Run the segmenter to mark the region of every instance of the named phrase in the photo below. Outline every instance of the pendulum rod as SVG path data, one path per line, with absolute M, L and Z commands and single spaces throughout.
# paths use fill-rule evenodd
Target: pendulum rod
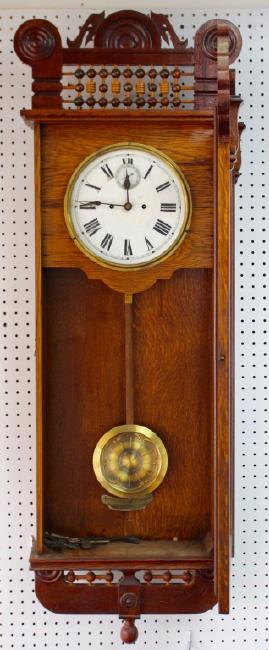
M 134 424 L 134 370 L 133 347 L 133 294 L 125 293 L 124 295 L 125 317 L 125 408 L 126 424 Z

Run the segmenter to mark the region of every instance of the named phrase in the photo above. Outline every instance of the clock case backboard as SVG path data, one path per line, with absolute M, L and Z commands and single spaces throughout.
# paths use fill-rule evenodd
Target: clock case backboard
M 203 24 L 196 34 L 194 49 L 178 38 L 165 15 L 151 13 L 150 17 L 133 11 L 121 11 L 105 17 L 104 13 L 91 15 L 74 41 L 64 48 L 57 28 L 46 20 L 29 20 L 15 34 L 15 50 L 23 62 L 32 66 L 33 82 L 32 109 L 21 111 L 25 119 L 35 124 L 36 218 L 37 400 L 37 535 L 29 562 L 36 575 L 36 594 L 44 606 L 56 612 L 85 613 L 118 613 L 125 621 L 123 640 L 133 642 L 136 632 L 132 621 L 144 613 L 192 613 L 205 611 L 218 602 L 221 614 L 229 611 L 229 564 L 233 534 L 233 246 L 234 186 L 240 167 L 240 135 L 243 125 L 237 123 L 240 98 L 235 95 L 235 74 L 229 67 L 240 51 L 241 39 L 237 28 L 230 21 L 214 20 Z M 153 267 L 126 271 L 103 268 L 88 258 L 75 246 L 67 231 L 63 211 L 64 194 L 71 174 L 84 158 L 103 146 L 129 140 L 157 148 L 177 162 L 189 183 L 193 206 L 191 225 L 184 241 L 174 254 Z M 107 430 L 124 422 L 124 293 L 134 293 L 135 421 L 155 430 L 165 443 L 169 457 L 169 470 L 152 503 L 144 511 L 123 513 L 109 511 L 101 502 L 102 488 L 97 482 L 91 466 L 92 453 L 99 438 Z M 56 532 L 68 537 L 136 535 L 143 539 L 137 546 L 117 543 L 85 549 L 51 550 L 44 545 L 44 531 Z M 119 70 L 123 95 L 114 84 L 111 98 L 107 81 L 113 67 Z M 140 84 L 149 69 L 158 71 L 156 88 Z M 97 72 L 97 85 L 83 83 L 83 69 Z M 71 85 L 67 65 L 78 71 Z M 113 575 L 113 569 L 122 572 L 119 582 Z M 84 38 L 92 46 L 82 48 Z M 72 93 L 65 101 L 64 90 Z M 104 86 L 98 95 L 98 82 Z M 163 41 L 174 47 L 163 48 Z

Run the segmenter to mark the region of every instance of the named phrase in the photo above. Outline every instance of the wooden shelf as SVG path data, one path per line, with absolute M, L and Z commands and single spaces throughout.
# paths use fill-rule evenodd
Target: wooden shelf
M 127 568 L 135 566 L 137 570 L 149 567 L 167 567 L 180 569 L 211 568 L 213 563 L 213 556 L 208 553 L 202 540 L 181 540 L 176 542 L 168 540 L 156 540 L 152 541 L 143 540 L 138 544 L 130 544 L 117 542 L 96 546 L 89 550 L 75 549 L 68 549 L 60 550 L 45 548 L 43 554 L 37 554 L 34 543 L 30 559 L 30 567 L 34 570 L 57 570 L 101 567 L 118 568 Z
M 64 121 L 71 122 L 75 120 L 84 121 L 100 120 L 104 123 L 104 118 L 113 118 L 113 121 L 127 122 L 142 121 L 146 120 L 150 122 L 152 118 L 161 120 L 166 119 L 173 121 L 186 123 L 189 119 L 193 121 L 197 119 L 201 122 L 203 120 L 213 122 L 215 111 L 212 109 L 204 109 L 200 110 L 196 109 L 176 111 L 172 111 L 169 109 L 156 109 L 137 111 L 125 109 L 94 109 L 96 110 L 88 109 L 79 110 L 77 109 L 64 109 L 41 108 L 37 109 L 25 109 L 21 110 L 21 115 L 27 120 L 38 122 L 43 122 Z

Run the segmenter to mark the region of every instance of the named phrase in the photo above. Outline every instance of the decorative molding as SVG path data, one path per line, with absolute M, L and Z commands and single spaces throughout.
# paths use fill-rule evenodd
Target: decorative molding
M 143 576 L 145 583 L 150 584 L 154 580 L 158 580 L 162 581 L 167 585 L 174 581 L 180 582 L 183 584 L 188 585 L 192 583 L 195 578 L 195 572 L 190 571 L 186 570 L 176 574 L 172 573 L 168 570 L 164 571 L 163 573 L 153 572 L 151 570 L 147 570 Z
M 209 571 L 205 570 L 185 571 L 185 575 L 191 575 L 191 581 L 155 581 L 154 569 L 152 570 L 153 578 L 151 582 L 141 582 L 136 578 L 135 571 L 125 571 L 121 569 L 123 575 L 118 582 L 114 581 L 104 583 L 105 574 L 99 574 L 100 580 L 98 580 L 98 573 L 94 572 L 96 579 L 90 578 L 91 570 L 83 574 L 83 579 L 77 580 L 77 571 L 74 579 L 71 568 L 66 574 L 66 569 L 50 571 L 48 570 L 36 571 L 36 594 L 43 606 L 56 613 L 71 612 L 75 614 L 99 614 L 106 613 L 117 614 L 124 619 L 138 618 L 142 615 L 163 613 L 200 613 L 213 607 L 218 600 L 214 592 L 213 567 Z M 90 579 L 85 580 L 87 574 Z M 66 575 L 70 576 L 68 581 Z
M 208 569 L 201 569 L 197 570 L 197 573 L 201 579 L 207 582 L 213 582 L 214 580 L 214 570 L 210 568 Z
M 72 40 L 68 38 L 67 41 L 68 48 L 81 48 L 85 38 L 85 46 L 92 42 L 95 47 L 107 49 L 145 49 L 152 48 L 161 49 L 163 40 L 169 46 L 169 39 L 175 49 L 181 50 L 187 47 L 188 41 L 178 37 L 167 15 L 151 12 L 149 16 L 140 12 L 131 10 L 124 10 L 110 14 L 106 19 L 104 11 L 99 14 L 91 14 L 80 28 L 78 35 Z
M 185 38 L 180 39 L 177 35 L 170 21 L 168 16 L 165 14 L 159 14 L 151 11 L 151 19 L 155 22 L 158 27 L 161 36 L 164 41 L 169 45 L 169 38 L 174 49 L 180 50 L 184 50 L 188 45 L 188 39 L 183 39 Z
M 27 64 L 33 65 L 37 62 L 51 57 L 57 48 L 61 47 L 61 39 L 58 30 L 53 24 L 46 20 L 40 19 L 33 19 L 22 24 L 15 34 L 14 43 L 14 47 L 17 54 L 22 61 Z
M 123 642 L 128 644 L 135 643 L 138 637 L 138 630 L 134 623 L 134 619 L 125 619 L 122 628 L 121 627 L 120 637 Z
M 61 82 L 62 74 L 62 46 L 60 34 L 55 26 L 47 20 L 38 19 L 35 19 L 24 22 L 19 28 L 15 34 L 14 41 L 14 48 L 19 58 L 25 63 L 32 66 L 33 88 L 32 105 L 35 108 L 60 108 L 62 104 L 61 95 L 62 86 Z
M 219 57 L 217 40 L 219 36 L 225 36 L 228 38 L 229 64 L 233 63 L 239 54 L 242 46 L 242 40 L 241 35 L 237 27 L 229 21 L 219 20 L 214 19 L 209 21 L 208 21 L 197 31 L 201 33 L 201 49 L 205 56 L 215 61 Z
M 41 570 L 35 572 L 36 576 L 36 579 L 44 583 L 49 584 L 57 582 L 61 578 L 63 577 L 63 573 L 65 573 L 61 570 Z
M 210 109 L 217 106 L 221 139 L 228 139 L 231 128 L 231 164 L 234 169 L 234 181 L 238 177 L 240 162 L 240 134 L 243 128 L 237 126 L 236 101 L 230 87 L 230 73 L 229 66 L 239 54 L 243 42 L 238 28 L 230 21 L 218 19 L 207 21 L 196 32 L 194 49 L 187 47 L 187 41 L 178 37 L 166 14 L 152 12 L 148 15 L 133 10 L 121 10 L 105 16 L 105 11 L 91 14 L 81 27 L 78 34 L 73 40 L 67 39 L 67 48 L 62 47 L 60 34 L 55 26 L 47 20 L 30 20 L 22 24 L 15 34 L 14 47 L 20 59 L 32 67 L 34 93 L 32 99 L 33 108 L 54 109 L 65 107 L 64 89 L 76 91 L 77 95 L 71 99 L 65 109 L 73 106 L 75 110 L 87 109 L 91 110 L 95 107 L 116 109 L 132 107 L 137 110 L 158 107 L 184 110 L 194 105 L 195 109 Z M 79 68 L 75 72 L 75 82 L 62 83 L 68 78 L 62 76 L 62 66 L 71 63 L 77 64 Z M 188 73 L 194 63 L 193 84 L 190 78 L 184 83 L 184 66 L 188 66 Z M 127 69 L 106 70 L 107 59 L 113 64 L 124 65 Z M 103 76 L 100 83 L 92 75 L 100 74 L 94 67 L 103 63 Z M 148 80 L 144 69 L 130 68 L 138 64 L 151 67 Z M 91 70 L 82 70 L 81 65 L 91 65 Z M 162 66 L 161 72 L 156 68 L 157 64 Z M 186 89 L 191 96 L 185 96 Z
M 137 595 L 131 592 L 127 592 L 123 594 L 120 599 L 120 604 L 122 608 L 131 609 L 137 607 L 138 603 Z
M 76 582 L 85 582 L 91 585 L 98 580 L 104 582 L 109 585 L 113 583 L 114 579 L 114 575 L 111 571 L 107 571 L 105 574 L 101 573 L 96 573 L 92 571 L 83 572 L 79 573 L 75 573 L 73 570 L 69 570 L 66 575 L 64 573 L 64 579 L 67 583 L 72 584 Z
M 85 45 L 88 45 L 94 38 L 97 29 L 100 24 L 104 21 L 105 17 L 105 11 L 100 12 L 102 13 L 96 14 L 91 14 L 86 20 L 83 25 L 79 28 L 79 32 L 77 36 L 72 40 L 69 38 L 67 38 L 67 46 L 70 48 L 81 48 L 82 44 L 85 37 Z

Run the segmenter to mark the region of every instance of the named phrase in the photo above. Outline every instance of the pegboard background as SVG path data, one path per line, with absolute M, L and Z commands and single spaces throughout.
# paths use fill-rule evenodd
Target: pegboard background
M 237 64 L 237 90 L 245 99 L 240 113 L 247 126 L 242 139 L 242 167 L 237 189 L 236 232 L 236 554 L 232 566 L 231 611 L 229 616 L 219 616 L 216 609 L 200 616 L 161 617 L 142 619 L 138 624 L 141 633 L 135 649 L 188 650 L 190 630 L 193 648 L 208 650 L 269 650 L 268 607 L 268 355 L 267 317 L 269 286 L 268 274 L 269 148 L 269 10 L 218 10 L 212 10 L 168 11 L 177 32 L 191 39 L 199 24 L 213 17 L 227 17 L 238 25 L 242 33 L 244 46 Z M 30 69 L 22 65 L 13 52 L 13 35 L 20 22 L 34 16 L 49 19 L 57 25 L 64 39 L 76 35 L 78 27 L 94 9 L 42 11 L 3 11 L 0 17 L 0 145 L 1 301 L 0 378 L 1 401 L 0 476 L 1 540 L 1 632 L 0 645 L 6 650 L 78 649 L 111 650 L 122 647 L 119 638 L 120 623 L 116 617 L 57 616 L 43 609 L 35 598 L 33 578 L 28 569 L 31 536 L 35 529 L 35 368 L 33 133 L 20 117 L 20 107 L 30 107 Z

